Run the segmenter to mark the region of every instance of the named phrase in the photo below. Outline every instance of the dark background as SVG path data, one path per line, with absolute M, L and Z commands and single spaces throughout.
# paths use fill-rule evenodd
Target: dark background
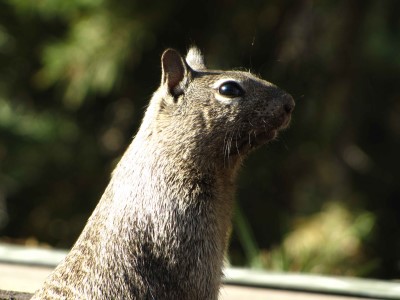
M 160 82 L 160 55 L 165 48 L 173 47 L 184 53 L 192 43 L 203 49 L 209 68 L 230 69 L 248 69 L 288 91 L 296 99 L 296 108 L 290 129 L 279 136 L 278 140 L 254 153 L 245 163 L 238 186 L 238 209 L 229 256 L 233 264 L 277 270 L 388 278 L 400 278 L 400 187 L 399 183 L 400 123 L 400 1 L 333 0 L 317 1 L 233 1 L 227 0 L 191 2 L 177 1 L 75 0 L 54 0 L 32 1 L 6 0 L 0 2 L 0 235 L 2 241 L 67 248 L 73 244 L 107 184 L 111 171 L 131 140 L 139 124 L 148 101 Z

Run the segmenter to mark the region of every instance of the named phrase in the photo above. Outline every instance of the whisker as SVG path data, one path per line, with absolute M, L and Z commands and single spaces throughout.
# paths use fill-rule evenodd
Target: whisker
M 224 162 L 224 166 L 226 166 L 226 164 L 225 163 L 227 162 L 229 155 L 227 147 L 228 148 L 227 134 L 228 136 L 228 130 L 226 130 L 224 138 L 223 147 L 223 154 Z
M 240 131 L 240 126 L 237 130 L 237 132 L 235 142 L 237 153 L 240 157 L 240 151 L 238 143 L 238 141 L 240 137 L 241 132 Z

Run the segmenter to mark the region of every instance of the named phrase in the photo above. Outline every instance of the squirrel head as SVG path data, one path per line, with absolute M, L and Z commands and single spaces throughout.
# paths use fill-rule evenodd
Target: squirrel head
M 153 107 L 151 115 L 157 120 L 152 122 L 152 135 L 158 136 L 162 140 L 173 139 L 181 147 L 190 151 L 195 151 L 197 155 L 208 157 L 211 155 L 229 158 L 240 156 L 274 138 L 279 130 L 288 126 L 294 106 L 293 98 L 273 84 L 263 80 L 249 72 L 210 70 L 206 68 L 203 57 L 199 49 L 192 47 L 185 58 L 179 54 L 176 50 L 170 49 L 165 50 L 161 58 L 162 74 L 161 84 L 149 105 Z

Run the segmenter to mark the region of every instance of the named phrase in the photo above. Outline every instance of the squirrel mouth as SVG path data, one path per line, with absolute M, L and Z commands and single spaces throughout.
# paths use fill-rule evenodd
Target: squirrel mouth
M 240 139 L 236 140 L 236 147 L 232 147 L 230 155 L 235 155 L 244 154 L 251 150 L 259 147 L 274 139 L 277 135 L 278 129 L 274 129 L 266 131 L 261 131 L 255 130 L 247 134 L 247 136 Z
M 232 156 L 245 154 L 252 150 L 257 148 L 276 138 L 279 130 L 287 128 L 290 122 L 290 115 L 283 115 L 275 120 L 274 124 L 271 124 L 267 127 L 263 126 L 259 128 L 251 128 L 250 130 L 239 135 L 237 139 L 232 142 L 235 144 L 231 147 L 229 155 Z

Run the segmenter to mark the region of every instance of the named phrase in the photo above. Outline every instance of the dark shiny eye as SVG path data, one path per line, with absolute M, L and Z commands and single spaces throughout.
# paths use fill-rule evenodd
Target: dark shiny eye
M 218 88 L 218 90 L 219 94 L 223 95 L 223 96 L 231 98 L 240 97 L 244 95 L 244 91 L 243 89 L 237 82 L 233 81 L 228 81 L 224 83 Z

